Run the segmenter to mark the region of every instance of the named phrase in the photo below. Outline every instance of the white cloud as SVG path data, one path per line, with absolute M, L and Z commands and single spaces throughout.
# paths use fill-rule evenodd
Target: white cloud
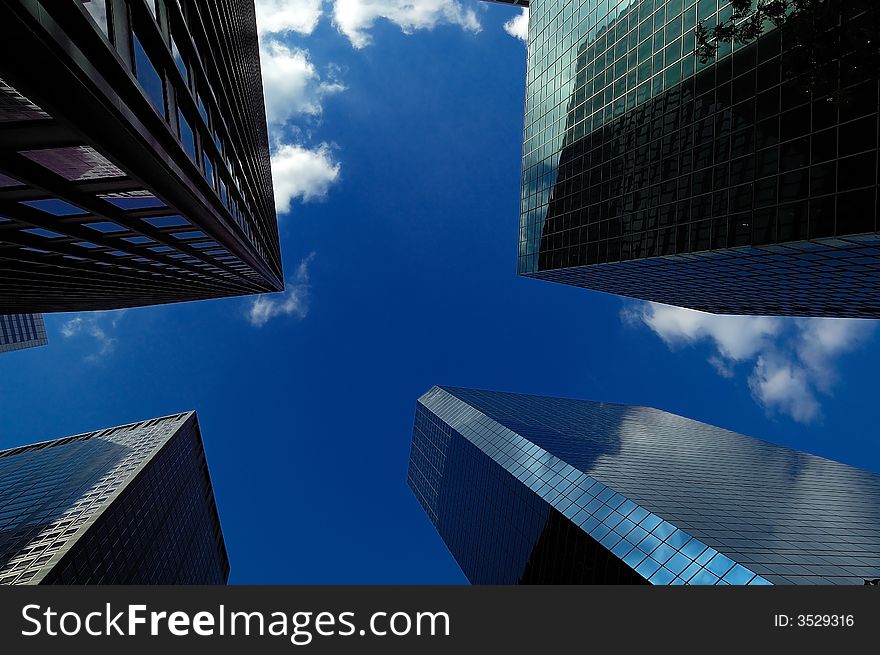
M 811 373 L 819 389 L 824 392 L 829 391 L 838 378 L 833 364 L 835 358 L 864 344 L 872 335 L 876 326 L 876 322 L 865 320 L 816 319 L 797 319 L 796 323 L 799 330 L 800 338 L 797 344 L 797 354 L 805 369 Z
M 107 311 L 85 312 L 77 314 L 63 323 L 61 327 L 61 335 L 67 339 L 83 336 L 93 338 L 97 350 L 84 358 L 88 361 L 97 362 L 112 354 L 116 347 L 117 339 L 114 335 L 117 326 L 127 310 Z
M 802 423 L 812 423 L 821 416 L 821 407 L 814 388 L 814 381 L 810 379 L 805 368 L 783 356 L 774 353 L 759 356 L 748 381 L 753 397 L 768 410 L 788 415 L 796 421 Z
M 280 214 L 289 212 L 292 200 L 299 198 L 304 202 L 325 197 L 330 185 L 337 181 L 340 175 L 341 166 L 334 158 L 330 146 L 325 142 L 314 148 L 309 148 L 295 144 L 284 144 L 277 146 L 271 156 L 271 162 L 276 210 Z
M 723 360 L 738 362 L 751 357 L 764 348 L 770 340 L 782 330 L 782 321 L 778 318 L 746 316 L 729 316 L 717 315 L 660 304 L 648 303 L 642 311 L 640 318 L 647 325 L 671 347 L 677 347 L 692 344 L 704 339 L 709 339 L 714 341 Z
M 504 30 L 510 35 L 527 43 L 528 39 L 528 28 L 529 10 L 527 7 L 523 7 L 520 14 L 505 22 L 503 26 Z
M 336 67 L 330 65 L 326 76 L 320 75 L 307 50 L 290 46 L 270 37 L 264 37 L 260 43 L 261 62 L 267 119 L 273 144 L 271 160 L 276 211 L 280 214 L 290 212 L 292 200 L 299 199 L 304 202 L 324 198 L 330 185 L 339 178 L 341 167 L 334 157 L 329 145 L 325 143 L 314 146 L 285 142 L 293 133 L 301 137 L 304 132 L 292 123 L 295 118 L 320 116 L 326 96 L 343 91 L 346 87 L 335 78 Z M 298 3 L 262 3 L 278 11 L 286 11 Z
M 872 321 L 848 319 L 802 319 L 770 317 L 714 315 L 687 309 L 652 303 L 627 306 L 622 313 L 623 320 L 630 325 L 645 324 L 672 349 L 709 341 L 715 350 L 707 361 L 725 378 L 734 378 L 738 364 L 749 362 L 751 366 L 748 384 L 754 398 L 767 412 L 784 414 L 801 423 L 811 423 L 821 418 L 820 396 L 831 394 L 838 379 L 836 359 L 860 347 L 874 333 L 875 325 Z
M 296 32 L 305 35 L 310 35 L 315 29 L 322 14 L 322 8 L 323 0 L 256 0 L 256 15 L 259 34 Z
M 280 316 L 295 316 L 301 319 L 307 317 L 310 291 L 309 280 L 309 267 L 315 256 L 314 251 L 300 262 L 294 276 L 288 283 L 285 291 L 277 294 L 261 295 L 252 300 L 247 315 L 249 322 L 256 327 L 261 327 L 274 318 Z
M 345 90 L 344 85 L 332 77 L 333 67 L 329 69 L 331 73 L 330 79 L 323 79 L 310 59 L 308 50 L 293 48 L 273 39 L 265 39 L 261 42 L 260 53 L 267 119 L 270 127 L 278 127 L 283 125 L 294 117 L 302 115 L 317 116 L 321 114 L 323 101 L 325 96 Z
M 378 19 L 385 19 L 399 26 L 404 33 L 409 34 L 422 29 L 430 30 L 441 24 L 457 25 L 466 30 L 476 33 L 481 29 L 479 21 L 474 10 L 466 7 L 458 0 L 334 0 L 333 11 L 333 21 L 338 30 L 346 36 L 355 48 L 362 48 L 371 43 L 371 38 L 368 32 Z

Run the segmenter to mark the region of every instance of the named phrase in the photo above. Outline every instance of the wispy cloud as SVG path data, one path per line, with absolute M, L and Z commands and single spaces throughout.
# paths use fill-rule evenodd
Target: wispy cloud
M 103 361 L 115 351 L 117 343 L 115 332 L 118 324 L 125 314 L 127 310 L 104 311 L 79 313 L 70 318 L 61 325 L 61 334 L 65 339 L 80 338 L 87 338 L 93 340 L 95 350 L 86 356 L 84 360 L 96 363 Z
M 248 321 L 255 327 L 261 327 L 274 318 L 281 316 L 292 316 L 302 319 L 307 316 L 309 307 L 310 289 L 309 281 L 310 275 L 310 266 L 316 255 L 312 252 L 300 262 L 293 277 L 288 281 L 286 291 L 276 294 L 268 294 L 259 296 L 251 301 L 247 314 Z
M 307 202 L 325 197 L 330 187 L 339 180 L 342 167 L 326 140 L 316 144 L 295 120 L 304 120 L 313 126 L 323 113 L 327 97 L 346 91 L 339 67 L 332 63 L 319 68 L 312 60 L 308 49 L 290 44 L 289 35 L 309 36 L 315 31 L 323 14 L 323 0 L 257 0 L 256 9 L 260 43 L 260 54 L 267 119 L 270 128 L 271 158 L 276 210 L 280 214 L 289 213 L 295 200 Z M 405 34 L 432 29 L 441 24 L 457 25 L 468 31 L 479 32 L 481 27 L 475 11 L 456 0 L 332 0 L 332 23 L 356 48 L 363 48 L 371 42 L 370 30 L 379 19 L 396 24 Z
M 840 357 L 861 347 L 875 332 L 875 323 L 867 320 L 841 319 L 802 319 L 771 317 L 714 315 L 687 309 L 651 303 L 627 305 L 622 312 L 622 318 L 628 325 L 646 325 L 672 349 L 692 346 L 701 342 L 711 343 L 713 352 L 708 361 L 722 377 L 733 378 L 741 364 L 749 365 L 748 384 L 753 397 L 770 414 L 785 414 L 800 423 L 811 423 L 821 419 L 821 398 L 832 394 L 838 379 L 837 361 Z
M 510 35 L 523 41 L 528 42 L 528 29 L 529 9 L 524 6 L 519 14 L 505 22 L 503 26 L 504 30 Z
M 261 35 L 268 34 L 281 34 L 293 32 L 303 35 L 310 35 L 316 27 L 322 14 L 322 8 L 323 0 L 256 0 L 256 13 L 258 30 Z
M 260 55 L 267 117 L 270 127 L 278 127 L 293 119 L 304 115 L 312 117 L 318 116 L 322 113 L 324 99 L 329 95 L 342 92 L 346 88 L 336 77 L 338 70 L 335 66 L 328 67 L 326 75 L 321 75 L 311 60 L 308 51 L 302 48 L 292 47 L 273 39 L 265 39 L 261 42 Z
M 441 24 L 457 25 L 466 30 L 475 33 L 481 30 L 480 23 L 474 10 L 455 0 L 333 0 L 333 22 L 339 31 L 347 37 L 354 47 L 360 49 L 370 44 L 372 40 L 369 32 L 377 20 L 384 19 L 395 24 L 407 35 L 419 30 L 430 30 Z
M 396 25 L 407 35 L 419 30 L 430 30 L 441 24 L 457 25 L 467 31 L 475 33 L 482 29 L 475 10 L 459 0 L 328 0 L 332 5 L 332 22 L 339 32 L 348 38 L 354 47 L 360 49 L 373 42 L 370 32 L 377 20 L 386 20 Z M 323 0 L 256 0 L 256 9 L 258 29 L 261 36 L 295 34 L 307 36 L 314 32 L 323 14 Z

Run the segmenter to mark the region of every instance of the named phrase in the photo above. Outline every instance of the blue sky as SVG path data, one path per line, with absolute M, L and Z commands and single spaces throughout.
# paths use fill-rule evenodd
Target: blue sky
M 190 409 L 198 410 L 236 583 L 462 583 L 463 576 L 404 483 L 416 398 L 436 383 L 649 405 L 880 472 L 880 448 L 876 418 L 880 341 L 872 324 L 864 322 L 712 317 L 515 276 L 526 47 L 504 27 L 521 10 L 487 3 L 442 1 L 277 0 L 261 3 L 265 77 L 288 292 L 256 300 L 241 298 L 107 313 L 48 315 L 49 347 L 0 355 L 0 448 Z

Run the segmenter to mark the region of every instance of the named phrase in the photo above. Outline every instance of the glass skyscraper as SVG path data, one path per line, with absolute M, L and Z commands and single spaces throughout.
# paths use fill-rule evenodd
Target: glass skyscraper
M 0 584 L 226 584 L 229 565 L 196 415 L 189 412 L 0 451 Z
M 484 584 L 549 583 L 751 584 L 862 584 L 880 579 L 880 475 L 650 408 L 435 386 L 417 402 L 408 477 L 409 485 L 470 582 Z
M 0 353 L 46 345 L 48 341 L 43 316 L 36 314 L 21 314 L 19 315 L 0 315 Z
M 100 310 L 276 291 L 284 287 L 274 202 L 253 0 L 199 3 L 195 0 L 11 0 L 0 4 L 0 313 Z
M 728 0 L 530 0 L 519 256 L 519 271 L 522 275 L 716 313 L 853 317 L 880 317 L 880 235 L 878 231 L 878 71 L 854 51 L 817 60 L 787 28 L 772 29 L 747 46 L 722 43 L 716 57 L 703 65 L 696 55 L 695 27 L 701 23 L 711 28 L 732 13 Z M 840 34 L 878 24 L 880 10 L 872 1 L 830 2 L 836 20 L 820 22 L 829 30 L 816 38 L 832 44 Z

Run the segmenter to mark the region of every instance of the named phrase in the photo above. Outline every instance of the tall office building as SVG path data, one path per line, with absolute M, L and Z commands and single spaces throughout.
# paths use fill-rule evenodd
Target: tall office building
M 530 0 L 529 24 L 519 256 L 521 275 L 716 313 L 856 317 L 880 317 L 880 235 L 878 231 L 878 72 L 858 51 L 834 53 L 840 33 L 876 43 L 880 12 L 872 0 L 835 1 L 820 6 L 837 8 L 837 16 L 822 15 L 810 52 L 789 28 L 773 29 L 746 47 L 722 44 L 715 58 L 702 65 L 696 54 L 695 26 L 701 22 L 710 29 L 731 13 L 728 0 Z
M 16 448 L 0 452 L 0 584 L 226 584 L 229 566 L 196 415 L 189 412 Z
M 47 345 L 48 341 L 43 316 L 36 314 L 21 314 L 19 315 L 0 315 L 0 353 Z
M 758 584 L 860 584 L 880 578 L 880 476 L 865 471 L 650 408 L 434 386 L 417 403 L 408 478 L 409 485 L 470 582 L 485 584 L 542 583 Z
M 193 0 L 11 0 L 0 4 L 0 314 L 109 309 L 276 291 L 284 287 L 274 205 L 253 0 L 204 3 Z

